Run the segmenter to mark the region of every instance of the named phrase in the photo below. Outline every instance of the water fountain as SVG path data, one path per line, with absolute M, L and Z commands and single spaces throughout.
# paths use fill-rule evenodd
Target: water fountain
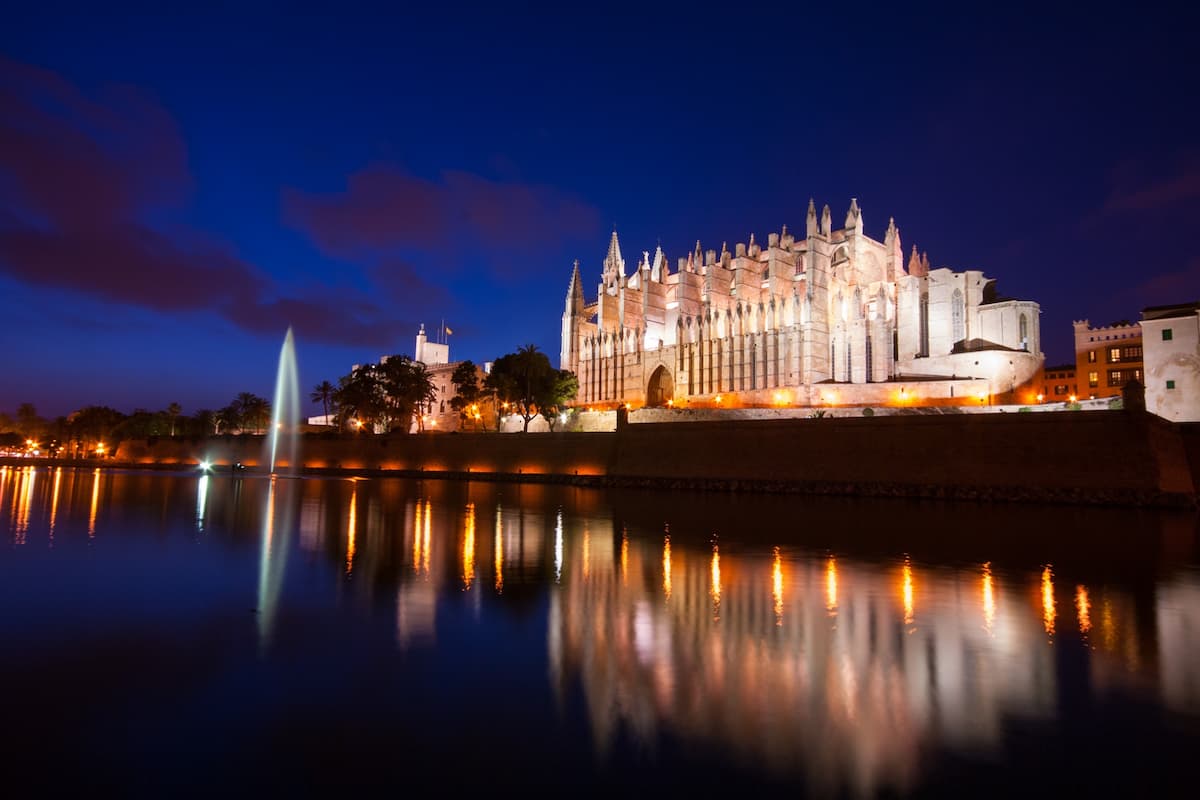
M 299 469 L 299 443 L 298 428 L 300 420 L 300 406 L 299 385 L 293 331 L 289 326 L 280 352 L 273 403 L 270 433 L 267 440 L 269 471 L 273 476 L 277 471 L 277 464 L 287 466 L 294 474 Z

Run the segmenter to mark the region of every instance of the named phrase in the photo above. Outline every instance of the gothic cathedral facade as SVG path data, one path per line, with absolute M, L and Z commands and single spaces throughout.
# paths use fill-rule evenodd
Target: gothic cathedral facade
M 578 402 L 589 406 L 714 404 L 743 405 L 879 405 L 904 397 L 906 402 L 974 402 L 976 393 L 1002 397 L 1033 379 L 1042 362 L 1038 303 L 998 297 L 994 281 L 975 270 L 930 269 L 929 258 L 914 251 L 905 268 L 898 228 L 890 220 L 882 243 L 866 235 L 862 212 L 854 199 L 841 230 L 833 230 L 827 204 L 819 216 L 810 200 L 804 238 L 798 240 L 786 229 L 769 235 L 765 248 L 753 239 L 729 249 L 701 251 L 700 244 L 671 271 L 660 246 L 652 257 L 647 251 L 628 275 L 616 231 L 612 234 L 595 301 L 586 300 L 577 261 L 571 278 L 562 319 L 561 367 L 579 376 Z

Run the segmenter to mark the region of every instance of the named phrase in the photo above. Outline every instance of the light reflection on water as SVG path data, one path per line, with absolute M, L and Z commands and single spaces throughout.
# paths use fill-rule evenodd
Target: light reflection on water
M 664 512 L 661 496 L 474 484 L 210 478 L 58 470 L 0 467 L 0 521 L 8 521 L 9 559 L 53 541 L 53 558 L 71 559 L 71 541 L 91 541 L 94 548 L 136 544 L 143 531 L 175 530 L 151 497 L 175 497 L 180 535 L 232 553 L 257 538 L 254 598 L 259 658 L 270 658 L 293 629 L 314 652 L 324 650 L 320 635 L 307 633 L 305 613 L 360 595 L 370 602 L 346 606 L 369 619 L 384 615 L 395 652 L 428 654 L 454 665 L 462 638 L 499 636 L 510 620 L 535 620 L 541 632 L 533 645 L 496 641 L 491 664 L 545 662 L 546 678 L 526 700 L 555 696 L 561 714 L 586 726 L 588 744 L 603 766 L 629 745 L 652 754 L 665 738 L 690 742 L 744 770 L 803 781 L 809 791 L 860 794 L 914 790 L 926 777 L 931 752 L 946 751 L 1002 760 L 1012 723 L 1062 724 L 1070 694 L 1127 692 L 1172 713 L 1200 715 L 1200 579 L 1196 574 L 1194 519 L 1142 515 L 1140 544 L 1115 544 L 1119 556 L 1091 559 L 1035 538 L 1013 547 L 996 538 L 948 547 L 899 522 L 883 542 L 831 532 L 821 539 L 802 539 L 777 522 L 785 513 L 906 515 L 907 505 L 814 505 L 778 498 L 747 504 L 707 497 L 694 514 Z M 1047 517 L 1095 524 L 1109 514 L 1116 530 L 1129 524 L 1123 513 L 1005 509 L 1013 527 Z M 1082 659 L 1086 682 L 1063 686 L 1063 659 Z M 940 524 L 927 507 L 910 517 L 935 528 Z M 51 579 L 58 561 L 38 562 Z M 491 714 L 474 706 L 445 713 Z M 395 602 L 374 602 L 384 588 Z

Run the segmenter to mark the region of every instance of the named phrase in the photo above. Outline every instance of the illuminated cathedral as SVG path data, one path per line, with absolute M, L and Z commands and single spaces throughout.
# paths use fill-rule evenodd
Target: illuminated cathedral
M 929 258 L 914 247 L 906 267 L 898 228 L 891 219 L 881 242 L 869 236 L 857 200 L 852 200 L 842 229 L 833 230 L 828 204 L 819 215 L 810 199 L 804 238 L 798 239 L 786 228 L 768 235 L 765 247 L 751 234 L 748 242 L 704 251 L 699 244 L 671 270 L 660 245 L 652 256 L 647 250 L 631 273 L 627 271 L 616 231 L 612 234 L 594 301 L 586 300 L 578 260 L 571 278 L 562 319 L 561 366 L 579 376 L 579 402 L 594 406 L 710 404 L 743 405 L 866 405 L 912 402 L 956 403 L 1007 395 L 1032 379 L 1042 363 L 1038 303 L 999 297 L 995 281 L 977 270 L 931 268 Z

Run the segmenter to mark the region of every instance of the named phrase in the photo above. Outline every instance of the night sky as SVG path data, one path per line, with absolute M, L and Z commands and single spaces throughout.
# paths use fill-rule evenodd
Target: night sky
M 894 215 L 906 254 L 914 243 L 938 266 L 983 269 L 1006 295 L 1039 301 L 1049 361 L 1072 360 L 1071 320 L 1136 320 L 1143 306 L 1200 299 L 1200 29 L 1196 19 L 1145 3 L 1079 11 L 967 3 L 940 9 L 828 2 L 760 8 L 742 2 L 708 12 L 600 4 L 472 9 L 450 3 L 382 11 L 342 4 L 311 12 L 258 3 L 190 16 L 169 6 L 18 4 L 6 7 L 0 36 L 0 411 L 30 400 L 48 417 L 94 403 L 122 409 L 220 408 L 242 390 L 270 396 L 278 350 L 288 324 L 295 325 L 303 389 L 388 353 L 411 353 L 418 324 L 451 326 L 451 356 L 483 362 L 530 342 L 557 358 L 560 317 L 573 259 L 579 258 L 591 299 L 614 223 L 629 267 L 660 241 L 672 265 L 700 239 L 705 250 L 803 226 L 808 198 L 830 205 L 838 228 L 853 195 L 862 207 L 868 235 L 880 239 Z

